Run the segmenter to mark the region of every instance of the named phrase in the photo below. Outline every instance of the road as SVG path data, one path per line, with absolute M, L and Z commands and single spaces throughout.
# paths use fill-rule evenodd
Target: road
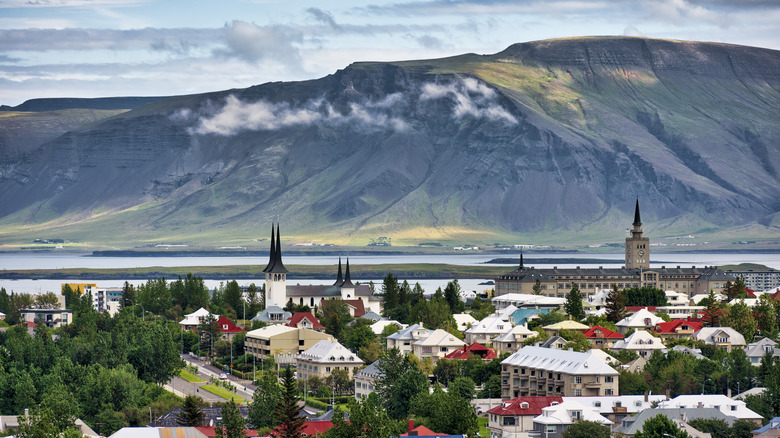
M 205 381 L 192 383 L 176 376 L 166 385 L 166 389 L 180 396 L 195 395 L 210 403 L 217 402 L 225 402 L 227 400 L 205 390 L 199 390 L 200 386 L 209 383 L 210 378 L 214 377 L 218 379 L 222 371 L 195 357 L 186 354 L 180 356 L 188 365 L 197 367 L 198 371 L 197 375 Z M 243 380 L 229 374 L 228 373 L 227 378 L 237 389 L 232 392 L 245 399 L 249 404 L 252 400 L 252 396 L 256 387 L 248 380 Z

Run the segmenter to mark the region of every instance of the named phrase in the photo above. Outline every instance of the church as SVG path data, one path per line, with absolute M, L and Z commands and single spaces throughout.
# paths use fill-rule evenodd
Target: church
M 495 281 L 495 292 L 496 296 L 512 293 L 533 294 L 538 279 L 541 295 L 563 298 L 572 289 L 572 283 L 576 284 L 584 295 L 594 294 L 602 289 L 610 289 L 614 283 L 620 289 L 645 286 L 685 293 L 689 298 L 698 294 L 707 294 L 712 290 L 716 293 L 722 292 L 728 281 L 734 281 L 735 277 L 713 266 L 683 268 L 682 266 L 650 268 L 650 243 L 648 238 L 643 236 L 643 232 L 638 199 L 635 206 L 634 221 L 630 231 L 631 235 L 625 239 L 625 265 L 620 268 L 566 268 L 538 269 L 524 266 L 522 254 L 519 267 L 515 270 L 500 276 Z
M 264 269 L 266 285 L 265 294 L 266 307 L 275 306 L 282 308 L 289 304 L 306 305 L 312 308 L 321 306 L 323 300 L 342 299 L 347 303 L 353 316 L 358 317 L 372 311 L 381 314 L 381 299 L 371 294 L 370 286 L 358 284 L 351 282 L 349 260 L 347 258 L 345 272 L 342 271 L 341 257 L 339 257 L 337 278 L 334 284 L 326 285 L 287 285 L 287 271 L 285 267 L 282 258 L 279 224 L 277 222 L 275 232 L 273 224 L 271 231 L 271 241 L 269 261 Z

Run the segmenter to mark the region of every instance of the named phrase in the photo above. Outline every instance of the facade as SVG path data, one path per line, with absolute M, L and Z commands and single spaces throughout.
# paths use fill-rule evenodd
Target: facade
M 731 327 L 705 327 L 696 332 L 694 335 L 694 340 L 702 341 L 706 344 L 724 348 L 729 352 L 734 348 L 745 348 L 747 345 L 743 336 Z
M 488 415 L 488 427 L 491 438 L 528 438 L 528 432 L 533 431 L 533 419 L 543 413 L 542 409 L 555 403 L 560 404 L 564 399 L 559 396 L 520 397 L 504 402 L 497 406 L 487 411 Z
M 308 329 L 320 332 L 324 332 L 325 328 L 315 316 L 308 312 L 299 312 L 294 314 L 286 324 L 289 327 L 293 327 L 297 328 Z
M 379 370 L 377 366 L 378 361 L 375 362 L 359 371 L 354 374 L 355 388 L 355 399 L 360 400 L 367 398 L 369 394 L 375 391 L 375 387 L 376 381 L 380 376 Z
M 591 343 L 591 347 L 599 349 L 610 348 L 615 342 L 625 338 L 622 334 L 613 331 L 600 326 L 594 326 L 582 332 Z
M 293 315 L 289 312 L 285 311 L 282 307 L 276 306 L 268 306 L 263 311 L 259 312 L 256 316 L 252 318 L 252 321 L 259 321 L 268 324 L 285 324 Z
M 777 342 L 774 341 L 768 338 L 763 338 L 755 342 L 748 344 L 745 349 L 745 352 L 748 359 L 753 366 L 760 366 L 761 360 L 767 353 L 771 353 L 774 356 L 780 356 L 780 351 L 776 350 Z
M 521 348 L 526 340 L 538 336 L 538 332 L 530 330 L 524 325 L 516 325 L 508 332 L 493 339 L 492 343 L 493 347 L 499 354 L 505 352 L 513 353 Z
M 341 369 L 348 371 L 351 377 L 357 368 L 363 366 L 364 362 L 355 354 L 335 340 L 322 340 L 298 355 L 297 360 L 297 379 L 307 379 L 313 377 L 325 378 L 331 375 L 332 371 Z
M 282 325 L 274 325 L 254 330 L 247 332 L 244 343 L 246 352 L 257 356 L 261 358 L 276 357 L 278 355 L 296 355 L 312 347 L 318 342 L 322 340 L 331 340 L 335 339 L 329 334 L 317 332 L 312 330 L 289 327 Z
M 696 294 L 705 294 L 712 290 L 716 293 L 722 292 L 727 281 L 734 281 L 735 276 L 713 267 L 669 268 L 663 266 L 659 268 L 650 268 L 650 244 L 648 238 L 644 237 L 637 200 L 631 237 L 626 238 L 625 255 L 625 264 L 624 268 L 595 269 L 565 268 L 539 269 L 524 267 L 522 259 L 518 269 L 498 277 L 495 281 L 496 298 L 506 294 L 531 294 L 538 279 L 542 288 L 541 293 L 546 296 L 563 298 L 571 289 L 572 283 L 576 283 L 582 293 L 586 295 L 595 294 L 602 289 L 610 289 L 614 283 L 619 289 L 648 286 L 663 289 L 671 289 L 685 294 L 689 297 Z
M 684 319 L 674 319 L 671 321 L 657 323 L 654 330 L 656 334 L 658 334 L 665 343 L 673 340 L 684 339 L 692 339 L 694 334 L 704 326 L 701 322 Z
M 101 288 L 86 286 L 85 289 L 85 293 L 91 294 L 94 308 L 100 313 L 107 312 L 112 316 L 118 313 L 121 307 L 120 303 L 122 298 L 123 288 Z
M 625 419 L 621 425 L 614 431 L 626 437 L 633 437 L 638 432 L 643 430 L 646 421 L 658 415 L 663 415 L 675 422 L 683 419 L 690 421 L 697 419 L 721 420 L 730 425 L 735 421 L 734 417 L 725 415 L 717 409 L 713 408 L 658 408 L 641 410 L 637 415 Z
M 527 396 L 553 396 L 614 395 L 618 394 L 618 372 L 593 354 L 537 347 L 526 346 L 502 361 L 502 397 L 506 399 Z
M 508 293 L 492 298 L 491 302 L 496 310 L 498 311 L 511 305 L 519 309 L 533 309 L 540 312 L 544 310 L 549 311 L 559 309 L 566 302 L 566 298 L 558 298 L 550 296 L 537 295 L 526 293 Z
M 644 330 L 637 330 L 627 338 L 615 342 L 611 349 L 615 351 L 627 350 L 635 352 L 641 357 L 647 359 L 651 356 L 653 351 L 658 350 L 662 350 L 666 348 L 660 338 L 654 336 Z
M 451 334 L 441 329 L 437 329 L 432 332 L 426 337 L 417 341 L 412 344 L 412 351 L 419 359 L 429 359 L 435 364 L 440 359 L 444 357 L 448 354 L 463 346 L 463 341 Z
M 737 271 L 727 270 L 726 272 L 735 276 L 742 276 L 745 282 L 745 286 L 750 289 L 757 291 L 766 291 L 773 290 L 780 287 L 780 270 L 770 269 L 765 271 L 757 271 L 753 270 L 741 271 Z
M 71 324 L 73 319 L 73 311 L 68 309 L 23 309 L 20 311 L 21 315 L 21 319 L 28 323 L 43 324 L 51 328 L 58 328 L 62 326 Z
M 512 324 L 503 319 L 497 315 L 491 315 L 478 322 L 465 331 L 465 342 L 470 344 L 478 342 L 479 343 L 490 346 L 492 343 L 493 338 L 509 332 L 512 328 Z
M 431 331 L 423 327 L 422 324 L 413 324 L 406 328 L 394 333 L 386 338 L 387 345 L 387 349 L 396 348 L 402 352 L 400 353 L 407 354 L 411 353 L 413 349 L 412 345 L 417 341 L 425 338 L 430 335 Z
M 579 398 L 570 397 L 572 398 L 565 398 L 562 403 L 543 408 L 543 413 L 533 419 L 534 425 L 533 429 L 534 436 L 549 438 L 560 438 L 565 430 L 573 424 L 579 421 L 589 421 L 601 424 L 607 428 L 611 427 L 612 422 L 601 414 L 599 409 L 580 402 Z

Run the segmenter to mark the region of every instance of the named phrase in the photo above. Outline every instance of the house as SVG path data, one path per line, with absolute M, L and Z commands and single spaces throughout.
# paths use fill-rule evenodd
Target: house
M 107 312 L 112 316 L 116 315 L 119 311 L 121 307 L 121 301 L 123 293 L 123 288 L 100 288 L 89 286 L 85 286 L 85 293 L 91 295 L 93 308 L 100 313 Z
M 560 350 L 565 349 L 566 343 L 567 345 L 569 341 L 564 338 L 560 336 L 551 336 L 546 339 L 542 341 L 536 342 L 534 345 L 539 347 L 552 349 L 556 349 Z
M 410 419 L 408 423 L 409 424 L 408 431 L 399 435 L 402 437 L 409 436 L 417 436 L 435 438 L 465 438 L 465 435 L 452 435 L 442 434 L 434 432 L 428 428 L 423 425 L 414 428 L 414 420 Z
M 738 419 L 751 421 L 761 426 L 763 417 L 747 407 L 745 402 L 740 400 L 735 400 L 723 394 L 695 394 L 693 395 L 680 395 L 672 399 L 659 402 L 658 408 L 715 408 L 725 415 L 738 418 Z
M 182 411 L 182 407 L 176 407 L 156 418 L 152 424 L 155 427 L 179 427 L 180 425 L 177 420 L 177 416 Z M 214 426 L 218 419 L 222 418 L 222 407 L 214 407 L 202 406 L 198 408 L 204 415 L 204 425 Z M 238 408 L 242 417 L 247 418 L 249 411 L 248 405 L 239 405 Z
M 659 322 L 663 322 L 662 318 L 655 315 L 646 308 L 642 308 L 616 323 L 616 327 L 621 334 L 626 334 L 630 329 L 639 330 L 649 330 L 654 328 Z
M 399 331 L 407 327 L 407 325 L 394 320 L 380 320 L 373 323 L 370 327 L 372 331 L 378 336 L 382 334 L 387 326 L 393 325 L 398 327 Z
M 768 338 L 763 338 L 755 342 L 748 344 L 745 349 L 745 352 L 748 359 L 753 366 L 760 366 L 762 358 L 768 353 L 770 353 L 774 356 L 780 356 L 780 352 L 776 347 L 778 343 Z
M 286 354 L 293 357 L 309 348 L 313 347 L 316 343 L 322 340 L 334 340 L 333 336 L 312 330 L 295 328 L 282 325 L 273 325 L 247 332 L 244 343 L 246 352 L 262 358 L 275 357 Z
M 183 330 L 197 331 L 199 326 L 203 323 L 206 318 L 210 315 L 216 320 L 219 319 L 220 315 L 212 314 L 207 310 L 202 307 L 192 313 L 184 315 L 184 319 L 179 322 L 180 325 Z
M 522 348 L 524 342 L 528 339 L 536 337 L 539 333 L 529 329 L 524 325 L 516 325 L 508 332 L 498 336 L 492 340 L 492 344 L 497 353 L 507 352 L 512 353 Z
M 697 359 L 705 359 L 706 357 L 701 354 L 701 350 L 697 348 L 690 348 L 686 346 L 682 345 L 676 345 L 670 350 L 672 351 L 681 352 L 679 353 L 687 354 L 691 355 Z
M 713 345 L 721 348 L 725 348 L 729 353 L 734 348 L 742 348 L 746 347 L 746 343 L 742 334 L 730 327 L 704 327 L 694 334 L 694 339 L 703 342 L 708 345 Z
M 502 398 L 514 398 L 522 396 L 553 396 L 616 395 L 618 391 L 618 372 L 602 360 L 592 354 L 530 346 L 526 346 L 511 355 L 502 362 Z
M 348 371 L 351 377 L 357 368 L 361 367 L 364 363 L 358 356 L 335 340 L 321 340 L 313 346 L 298 354 L 297 359 L 297 379 L 305 379 L 313 377 L 318 377 L 322 378 L 330 376 L 332 371 L 341 369 Z
M 375 323 L 379 321 L 385 320 L 385 318 L 373 311 L 369 311 L 359 317 L 363 319 L 367 319 Z
M 621 334 L 600 326 L 595 326 L 583 331 L 584 336 L 590 341 L 593 348 L 610 348 L 614 343 L 616 341 L 624 338 L 625 337 Z
M 550 335 L 557 335 L 561 330 L 576 331 L 580 331 L 587 330 L 590 326 L 571 320 L 565 320 L 560 322 L 542 327 L 543 330 Z
M 695 333 L 703 327 L 703 323 L 696 321 L 692 321 L 689 319 L 674 319 L 668 322 L 661 322 L 657 323 L 654 329 L 655 333 L 658 334 L 665 343 L 669 342 L 670 340 L 685 339 L 691 339 Z
M 756 438 L 776 438 L 780 437 L 780 417 L 774 417 L 765 425 L 758 429 L 752 431 L 753 437 Z
M 655 337 L 645 330 L 637 330 L 627 338 L 615 342 L 611 348 L 611 350 L 618 352 L 622 350 L 627 350 L 635 352 L 641 357 L 646 359 L 650 357 L 655 350 L 663 350 L 666 348 L 660 338 Z
M 459 314 L 454 314 L 453 317 L 455 320 L 458 331 L 463 332 L 473 325 L 478 321 L 469 314 L 463 313 Z
M 423 359 L 429 358 L 434 364 L 449 353 L 463 346 L 463 341 L 444 330 L 438 329 L 431 332 L 426 338 L 415 341 L 412 345 L 412 351 L 418 358 Z
M 285 325 L 289 327 L 292 327 L 312 330 L 320 332 L 324 332 L 325 328 L 320 322 L 318 318 L 309 312 L 297 312 L 291 317 Z
M 520 309 L 545 309 L 549 311 L 558 309 L 566 302 L 565 298 L 550 297 L 542 295 L 515 293 L 506 293 L 492 298 L 491 301 L 495 309 L 499 310 L 512 305 Z
M 543 413 L 542 409 L 555 403 L 560 404 L 564 399 L 559 396 L 538 396 L 536 397 L 518 397 L 509 401 L 502 402 L 501 404 L 487 411 L 488 417 L 488 427 L 491 438 L 527 438 L 529 431 L 533 430 L 533 419 Z
M 412 352 L 412 344 L 417 341 L 425 338 L 429 336 L 431 332 L 430 330 L 424 328 L 421 323 L 412 325 L 391 335 L 386 338 L 387 345 L 387 349 L 397 348 L 404 354 L 408 354 Z
M 22 321 L 28 323 L 43 324 L 51 328 L 58 328 L 72 323 L 73 317 L 73 311 L 69 309 L 22 309 L 20 312 Z
M 471 355 L 479 357 L 485 361 L 489 361 L 498 357 L 496 353 L 492 348 L 488 348 L 478 343 L 476 343 L 469 345 L 465 345 L 461 348 L 459 348 L 445 355 L 445 359 L 464 360 L 468 359 Z
M 527 325 L 527 323 L 533 320 L 537 319 L 544 314 L 549 313 L 550 309 L 525 309 L 521 308 L 514 311 L 511 316 L 510 322 L 516 326 L 519 325 Z
M 268 324 L 283 324 L 287 321 L 292 317 L 291 313 L 284 310 L 278 306 L 268 306 L 263 311 L 259 312 L 256 316 L 252 318 L 252 321 L 257 321 L 262 322 Z
M 217 321 L 218 326 L 223 339 L 224 338 L 228 340 L 228 341 L 232 341 L 234 336 L 239 333 L 245 333 L 245 330 L 239 327 L 228 319 L 225 315 L 221 315 Z
M 533 419 L 533 435 L 541 437 L 543 434 L 545 438 L 560 438 L 565 430 L 573 424 L 579 421 L 589 421 L 598 423 L 608 428 L 612 426 L 612 422 L 601 414 L 599 409 L 582 403 L 576 398 L 567 398 L 558 404 L 553 404 L 542 409 L 542 414 Z
M 506 321 L 510 321 L 511 317 L 511 315 L 519 309 L 513 305 L 510 304 L 510 305 L 499 310 L 496 310 L 495 315 L 496 316 L 500 317 L 502 320 Z
M 647 393 L 643 395 L 627 395 L 579 397 L 574 397 L 575 400 L 582 404 L 590 406 L 599 410 L 600 414 L 610 420 L 616 425 L 620 425 L 625 418 L 636 414 L 646 409 L 652 408 L 653 405 L 666 398 L 664 394 L 654 395 Z M 563 397 L 564 401 L 572 397 Z M 603 349 L 598 351 L 603 353 Z
M 360 400 L 367 398 L 370 393 L 375 391 L 375 385 L 376 381 L 380 376 L 378 365 L 378 361 L 377 361 L 355 373 L 354 377 L 355 385 L 355 399 Z
M 713 408 L 661 408 L 659 403 L 659 408 L 648 409 L 644 409 L 634 416 L 625 418 L 620 426 L 615 428 L 614 432 L 627 437 L 633 437 L 638 432 L 642 430 L 646 421 L 658 415 L 663 415 L 673 421 L 680 420 L 685 424 L 690 421 L 697 419 L 716 420 L 721 420 L 730 425 L 736 420 L 733 416 L 724 415 L 720 410 Z
M 23 418 L 23 416 L 5 415 L 0 416 L 0 434 L 5 437 L 11 430 L 18 430 L 19 426 L 19 418 Z M 76 419 L 74 422 L 76 427 L 81 434 L 88 438 L 97 438 L 101 436 L 92 429 L 81 419 Z M 28 411 L 25 409 L 25 415 L 28 415 Z
M 510 331 L 512 327 L 511 323 L 506 321 L 497 315 L 491 315 L 474 324 L 470 328 L 465 331 L 465 342 L 470 344 L 477 342 L 481 343 L 484 345 L 491 345 L 492 339 Z

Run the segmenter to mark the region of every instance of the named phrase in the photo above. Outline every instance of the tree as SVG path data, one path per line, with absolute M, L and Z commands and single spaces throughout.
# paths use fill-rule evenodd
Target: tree
M 451 313 L 449 305 L 444 297 L 440 287 L 434 296 L 428 301 L 424 299 L 419 300 L 413 307 L 411 311 L 412 320 L 422 322 L 426 328 L 433 329 L 445 328 L 455 323 Z
M 429 386 L 427 377 L 417 368 L 409 356 L 403 356 L 398 349 L 394 348 L 388 351 L 387 356 L 379 359 L 377 366 L 379 375 L 375 384 L 376 391 L 389 416 L 394 419 L 407 418 L 412 398 L 418 394 L 427 391 Z
M 473 399 L 475 395 L 475 385 L 474 381 L 470 378 L 461 376 L 454 379 L 447 389 L 449 393 L 469 401 Z
M 478 423 L 475 408 L 470 404 L 470 400 L 461 397 L 456 394 L 446 393 L 437 384 L 431 394 L 426 391 L 417 394 L 412 401 L 411 412 L 430 428 L 438 433 L 453 434 L 463 434 L 474 435 L 478 430 Z
M 208 351 L 210 356 L 213 356 L 213 345 L 219 338 L 220 331 L 216 319 L 213 314 L 210 313 L 204 317 L 198 327 L 198 331 L 200 334 L 201 350 Z
M 618 290 L 617 284 L 613 284 L 611 290 L 607 296 L 605 302 L 607 320 L 613 323 L 616 323 L 626 317 L 627 313 L 626 308 L 627 298 L 625 294 Z
M 289 366 L 285 368 L 282 380 L 282 387 L 281 400 L 277 405 L 274 413 L 278 426 L 276 430 L 272 433 L 273 436 L 283 438 L 297 438 L 301 436 L 301 432 L 303 428 L 305 420 L 300 414 L 302 408 L 298 404 L 299 399 L 296 382 L 292 370 Z
M 53 416 L 50 410 L 41 408 L 42 409 L 31 410 L 29 417 L 23 417 L 19 418 L 19 428 L 15 436 L 21 438 L 48 438 L 58 436 L 62 431 L 58 430 L 53 420 Z
M 627 296 L 627 306 L 662 306 L 667 305 L 667 301 L 665 291 L 662 289 L 645 286 L 643 287 L 627 288 L 622 291 Z
M 764 294 L 759 297 L 758 302 L 753 308 L 753 314 L 757 324 L 758 332 L 765 337 L 775 338 L 778 333 L 778 326 L 775 308 L 775 303 L 769 298 L 768 294 Z
M 562 438 L 610 438 L 611 434 L 609 429 L 610 428 L 593 421 L 582 420 L 584 421 L 578 421 L 568 427 L 562 434 Z
M 725 306 L 716 298 L 713 290 L 710 290 L 708 297 L 701 301 L 707 301 L 702 303 L 706 308 L 703 313 L 703 320 L 706 327 L 715 327 L 720 326 L 720 321 L 725 315 Z
M 247 314 L 244 319 L 250 319 L 254 317 L 261 309 L 261 298 L 259 293 L 258 295 L 257 287 L 253 282 L 248 286 L 247 293 Z
M 583 298 L 576 283 L 572 283 L 572 287 L 566 298 L 566 302 L 564 305 L 564 311 L 574 319 L 578 321 L 584 319 L 586 315 L 583 308 L 582 300 Z
M 60 305 L 58 297 L 52 292 L 47 293 L 38 295 L 35 298 L 35 307 L 39 309 L 59 309 Z
M 376 336 L 370 327 L 372 323 L 369 319 L 361 318 L 357 320 L 350 326 L 346 328 L 344 338 L 345 342 L 344 344 L 350 351 L 358 351 L 362 348 L 368 346 L 371 342 L 376 340 Z
M 332 300 L 326 300 L 322 301 L 321 308 L 322 316 L 320 320 L 325 329 L 326 333 L 330 334 L 342 341 L 345 330 L 350 322 L 354 319 L 350 314 L 348 305 L 343 299 L 334 299 Z
M 254 392 L 252 402 L 249 406 L 248 418 L 250 423 L 256 428 L 271 427 L 276 426 L 274 415 L 269 415 L 269 413 L 275 412 L 277 406 L 281 400 L 282 396 L 282 391 L 275 373 L 263 373 L 260 378 L 257 388 Z
M 205 418 L 204 412 L 200 410 L 200 406 L 203 406 L 203 401 L 198 397 L 193 395 L 189 395 L 185 397 L 181 411 L 176 416 L 177 423 L 183 426 L 188 426 L 197 427 L 203 425 Z
M 240 287 L 236 281 L 234 280 L 228 282 L 224 290 L 223 295 L 223 303 L 229 305 L 237 312 L 243 312 L 243 299 Z M 238 313 L 243 317 L 240 319 L 245 319 L 245 317 L 242 313 Z
M 46 409 L 51 415 L 51 420 L 58 431 L 62 431 L 69 429 L 75 429 L 75 421 L 79 416 L 79 407 L 77 402 L 62 383 L 56 382 L 49 387 L 41 403 L 41 408 Z
M 399 296 L 400 292 L 397 278 L 390 272 L 388 272 L 385 277 L 382 284 L 383 316 L 387 316 L 391 314 L 395 307 L 399 305 Z
M 324 438 L 382 438 L 394 436 L 398 436 L 405 431 L 405 423 L 401 420 L 392 420 L 384 410 L 377 394 L 372 392 L 367 398 L 361 401 L 350 399 L 349 403 L 350 421 L 346 423 L 342 413 L 334 414 L 334 426 L 324 434 Z
M 450 382 L 460 375 L 460 361 L 442 358 L 437 363 L 433 371 L 433 375 L 438 383 L 445 386 L 449 386 Z
M 245 427 L 245 422 L 235 402 L 232 398 L 221 408 L 222 419 L 217 422 L 217 426 L 215 429 L 216 437 L 225 438 L 244 438 L 246 435 L 244 431 Z
M 461 298 L 461 288 L 456 278 L 446 284 L 444 292 L 444 296 L 450 308 L 450 312 L 453 314 L 461 313 L 465 309 L 465 305 Z
M 540 279 L 537 278 L 533 287 L 532 288 L 533 294 L 536 295 L 541 295 L 542 293 L 542 288 Z
M 741 300 L 733 305 L 732 305 L 724 321 L 725 325 L 731 327 L 744 336 L 746 343 L 752 343 L 756 330 L 756 321 L 749 307 L 745 304 L 743 300 Z
M 683 430 L 677 427 L 669 418 L 664 415 L 657 415 L 645 421 L 642 431 L 638 431 L 635 435 L 635 438 L 690 438 L 688 434 Z

